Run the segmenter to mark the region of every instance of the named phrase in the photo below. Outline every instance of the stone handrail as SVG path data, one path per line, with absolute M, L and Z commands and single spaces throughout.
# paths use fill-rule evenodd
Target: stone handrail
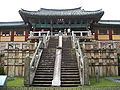
M 45 37 L 44 35 L 43 38 L 44 48 L 47 48 L 49 39 L 50 39 L 50 31 L 45 32 L 47 33 Z
M 39 41 L 38 45 L 35 51 L 34 55 L 30 64 L 30 68 L 31 66 L 33 68 L 35 65 L 36 60 L 37 62 L 38 56 L 40 56 L 40 52 L 41 52 L 40 46 L 42 45 L 42 41 Z
M 42 41 L 39 41 L 37 48 L 32 59 L 32 60 L 30 64 L 30 84 L 32 84 L 33 79 L 38 65 L 41 55 L 43 50 L 41 49 Z
M 49 31 L 45 32 L 48 34 L 45 36 L 44 35 L 42 36 L 43 38 L 41 41 L 40 39 L 35 52 L 31 62 L 30 65 L 30 84 L 32 84 L 33 79 L 38 65 L 40 58 L 42 54 L 43 48 L 47 48 L 49 39 L 50 37 L 49 38 L 50 32 Z
M 81 85 L 84 85 L 84 56 L 81 48 L 79 42 L 79 38 L 78 41 L 75 35 L 73 30 L 72 34 L 73 40 L 73 48 L 77 49 L 76 50 L 76 53 L 78 65 L 79 70 L 80 78 Z
M 81 48 L 80 47 L 79 41 L 77 39 L 77 48 L 76 53 L 78 61 L 78 65 L 80 73 L 80 79 L 81 85 L 84 85 L 84 56 Z

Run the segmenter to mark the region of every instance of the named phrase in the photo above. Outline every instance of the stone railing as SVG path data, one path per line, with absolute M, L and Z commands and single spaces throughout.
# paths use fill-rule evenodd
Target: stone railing
M 40 59 L 43 49 L 41 49 L 42 43 L 42 41 L 39 41 L 38 45 L 35 52 L 31 62 L 30 63 L 30 84 L 32 84 L 33 79 L 38 65 Z
M 78 37 L 82 39 L 92 39 L 93 37 L 90 30 L 88 31 L 72 31 L 72 36 L 73 34 L 77 36 L 75 37 Z
M 84 64 L 83 57 L 84 59 L 83 53 L 80 47 L 79 41 L 77 40 L 76 48 L 76 52 L 78 64 L 79 69 L 80 73 L 80 79 L 81 85 L 84 85 Z
M 86 79 L 88 79 L 88 76 L 87 75 L 89 74 L 89 72 L 87 72 L 87 74 L 86 73 L 87 64 L 86 64 L 86 58 L 83 51 L 82 48 L 80 47 L 79 39 L 76 38 L 76 35 L 74 34 L 74 32 L 72 32 L 72 37 L 73 37 L 73 48 L 75 48 L 76 51 L 77 61 L 78 62 L 79 74 L 80 75 L 80 82 L 81 82 L 81 85 L 84 85 L 87 84 Z M 86 75 L 85 75 L 86 74 Z
M 49 36 L 50 34 L 49 30 L 47 33 L 46 31 L 46 35 L 47 36 L 43 35 L 42 40 L 40 39 L 36 49 L 33 57 L 31 62 L 30 63 L 30 84 L 32 84 L 33 79 L 38 65 L 40 58 L 42 54 L 43 48 L 47 48 L 49 39 L 51 37 Z
M 39 37 L 44 35 L 48 36 L 45 34 L 48 34 L 48 32 L 50 33 L 50 31 L 45 31 L 41 32 L 43 31 L 30 31 L 30 37 L 35 37 L 39 36 Z
M 50 31 L 47 31 L 46 33 L 46 37 L 44 33 L 43 38 L 44 49 L 45 48 L 47 48 L 49 39 L 50 39 Z

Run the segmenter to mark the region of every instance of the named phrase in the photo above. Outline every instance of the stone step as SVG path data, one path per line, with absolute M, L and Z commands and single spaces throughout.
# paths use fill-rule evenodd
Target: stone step
M 40 78 L 38 77 L 43 78 L 52 78 L 54 76 L 52 75 L 47 74 L 45 75 L 35 75 L 35 77 Z
M 61 81 L 80 81 L 80 78 L 62 78 Z
M 42 58 L 49 58 L 47 57 L 51 58 L 55 58 L 54 54 L 48 55 L 46 54 L 41 57 Z
M 50 65 L 54 66 L 53 62 L 52 64 L 50 64 L 42 63 L 41 65 L 49 66 Z
M 55 60 L 51 60 L 53 61 L 49 60 L 51 61 L 48 60 L 43 61 L 45 60 L 43 60 L 39 63 L 42 64 L 53 64 Z
M 65 61 L 76 61 L 76 58 L 72 57 L 62 57 L 62 60 Z
M 70 64 L 75 63 L 76 64 L 78 62 L 72 61 L 64 61 L 60 63 Z
M 63 81 L 60 83 L 65 84 L 80 84 L 80 81 Z
M 39 68 L 38 66 L 37 70 L 53 70 L 55 68 L 45 68 L 47 67 Z
M 32 82 L 34 83 L 45 84 L 52 84 L 52 81 L 40 81 L 36 80 Z
M 41 78 L 35 77 L 34 80 L 39 81 L 44 81 L 42 80 L 46 81 L 50 80 L 51 81 L 54 79 L 50 77 L 48 78 Z
M 62 84 L 61 87 L 75 87 L 80 86 L 80 84 Z
M 79 78 L 79 75 L 69 75 L 65 74 L 67 75 L 63 74 L 65 75 L 61 75 L 62 79 L 71 78 Z
M 47 72 L 36 72 L 36 75 L 53 75 L 53 73 L 51 72 L 47 73 L 49 72 L 45 73 Z
M 53 72 L 53 70 L 37 70 L 37 72 Z
M 79 68 L 76 66 L 61 66 L 61 68 Z
M 76 67 L 71 68 L 73 67 L 66 68 L 63 68 L 62 66 L 61 70 L 78 70 L 78 68 Z
M 38 66 L 38 68 L 54 68 L 54 66 L 50 65 L 48 66 L 44 65 L 46 66 L 43 65 L 42 66 Z
M 77 66 L 77 62 L 76 64 L 62 64 L 62 66 Z
M 79 73 L 77 72 L 67 72 L 69 73 L 62 72 L 61 75 L 79 75 Z
M 36 83 L 38 84 L 32 84 L 32 86 L 37 87 L 48 87 L 52 85 L 53 84 L 40 84 Z

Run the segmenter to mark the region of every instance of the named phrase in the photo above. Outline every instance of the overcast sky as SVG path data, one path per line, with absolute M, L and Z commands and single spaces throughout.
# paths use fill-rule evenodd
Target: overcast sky
M 82 9 L 88 10 L 88 11 L 101 9 L 106 12 L 105 13 L 102 18 L 102 20 L 120 20 L 120 0 L 1 0 L 0 3 L 0 22 L 15 21 L 22 21 L 22 20 L 18 12 L 21 8 L 25 9 L 26 10 L 31 10 L 29 11 L 33 10 L 35 11 L 40 9 L 41 8 L 58 9 L 68 9 L 82 7 Z

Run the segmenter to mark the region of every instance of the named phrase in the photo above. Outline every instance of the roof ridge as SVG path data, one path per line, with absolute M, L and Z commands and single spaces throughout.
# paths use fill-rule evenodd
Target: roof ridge
M 79 8 L 66 9 L 52 9 L 42 8 L 39 10 L 47 10 L 50 11 L 48 10 L 57 11 L 65 11 L 72 10 L 76 10 L 80 9 L 81 11 L 81 7 L 77 7 Z
M 84 9 L 81 9 L 85 12 L 91 12 L 102 11 L 102 9 L 96 10 L 89 11 Z

